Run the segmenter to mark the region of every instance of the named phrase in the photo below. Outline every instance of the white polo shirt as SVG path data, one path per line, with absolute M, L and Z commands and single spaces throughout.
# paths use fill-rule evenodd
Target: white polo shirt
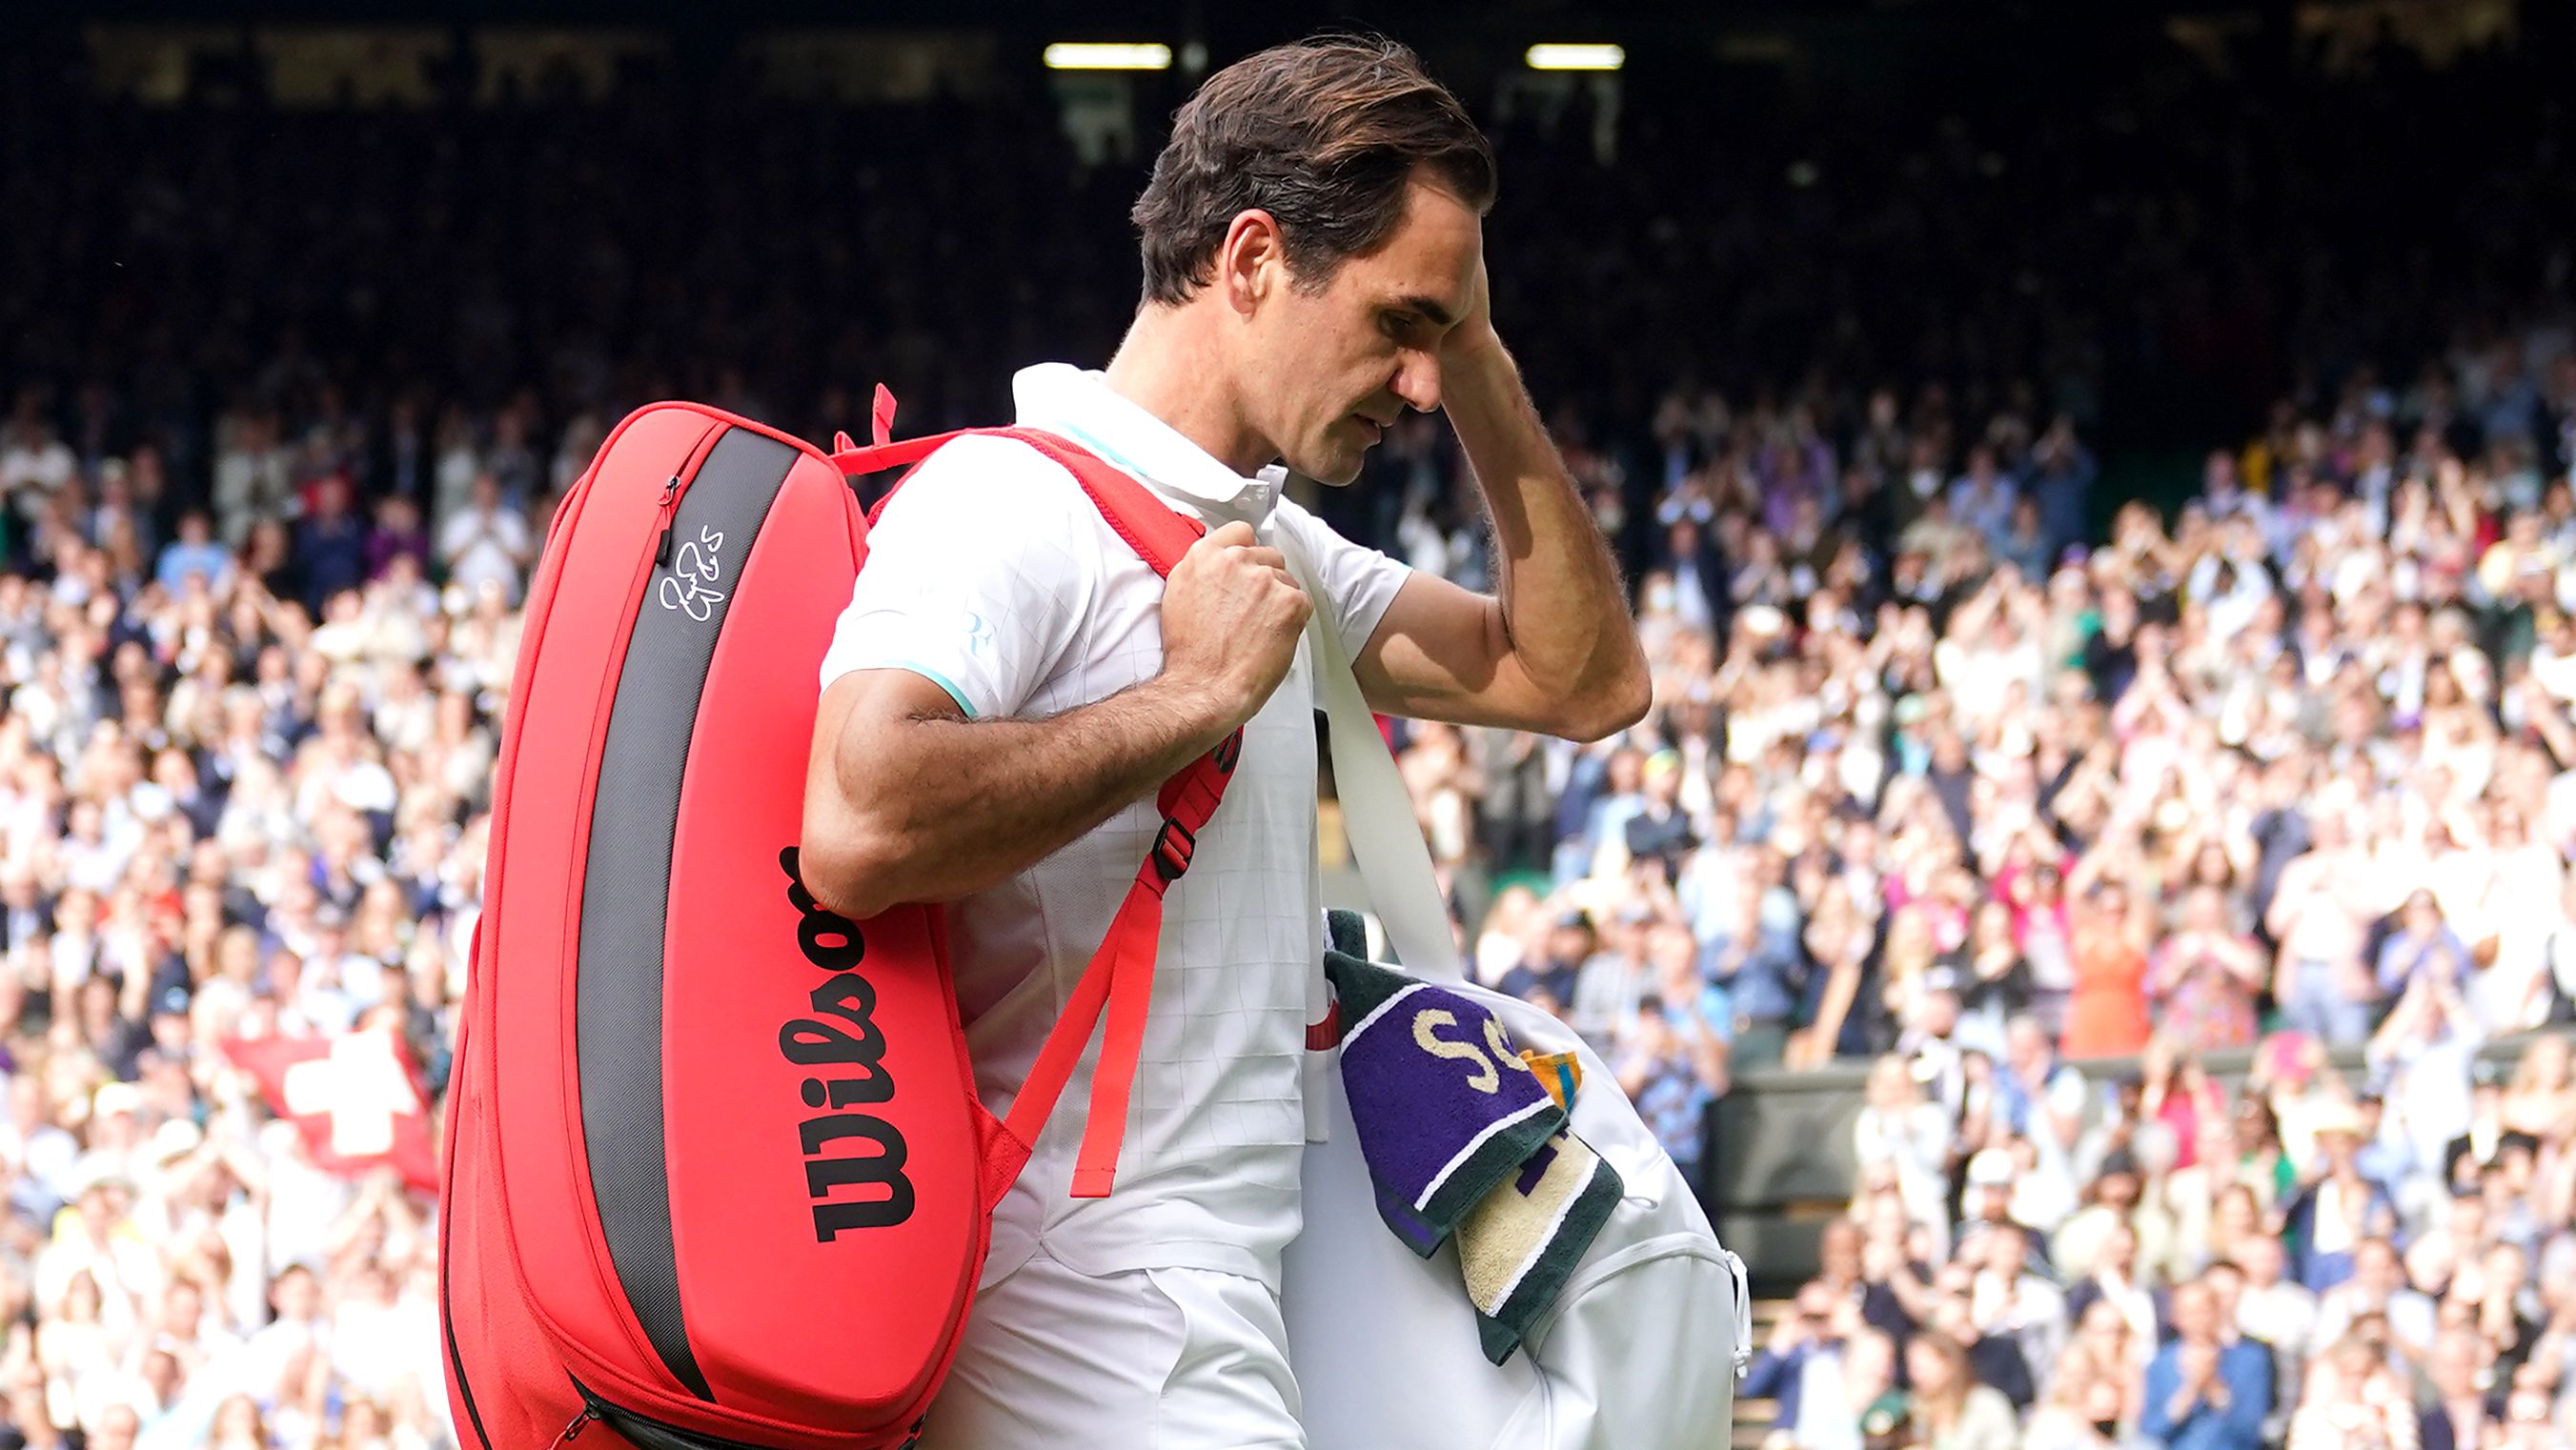
M 1305 1024 L 1320 1012 L 1323 926 L 1316 838 L 1317 761 L 1311 664 L 1302 638 L 1290 673 L 1246 728 L 1242 759 L 1185 875 L 1167 895 L 1151 1010 L 1114 1192 L 1103 1200 L 1072 1200 L 1068 1192 L 1099 1044 L 1087 1051 L 1019 1182 L 997 1212 L 986 1284 L 1019 1266 L 1037 1246 L 1083 1274 L 1190 1267 L 1245 1274 L 1278 1288 L 1281 1254 L 1298 1230 Z M 825 687 L 846 671 L 899 666 L 940 684 L 971 717 L 1041 717 L 1068 711 L 1153 677 L 1161 668 L 1161 579 L 1115 534 L 1070 473 L 1018 441 L 974 436 L 945 446 L 904 482 L 870 537 L 870 553 L 820 672 Z M 1150 794 L 1026 872 L 947 908 L 961 1010 L 983 1103 L 1004 1114 L 1143 861 L 1160 819 Z M 1281 493 L 1282 469 L 1246 479 L 1107 386 L 1102 374 L 1046 363 L 1015 376 L 1018 421 L 1079 443 L 1210 528 L 1240 519 L 1270 545 L 1285 531 L 1303 544 L 1344 640 L 1366 642 L 1410 570 L 1344 539 Z

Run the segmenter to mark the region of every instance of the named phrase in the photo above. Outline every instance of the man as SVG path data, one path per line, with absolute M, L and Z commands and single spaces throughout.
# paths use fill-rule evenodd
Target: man
M 2471 1329 L 2444 1330 L 2435 1340 L 2424 1369 L 2433 1391 L 2433 1401 L 2419 1410 L 2419 1444 L 2422 1450 L 2477 1450 L 2492 1443 L 2498 1430 L 2490 1399 L 2478 1387 L 2479 1377 L 2494 1355 L 2485 1340 Z
M 2436 1333 L 2437 1315 L 2431 1298 L 2405 1285 L 2402 1264 L 2396 1249 L 2386 1238 L 2361 1239 L 2350 1256 L 2350 1277 L 2319 1294 L 2317 1318 L 2310 1343 L 2329 1347 L 2361 1319 L 2375 1314 L 2385 1321 L 2389 1335 L 2410 1359 L 2424 1355 Z
M 1594 958 L 1598 934 L 1589 914 L 1578 908 L 1567 909 L 1554 920 L 1546 937 L 1543 957 L 1534 963 L 1525 961 L 1505 973 L 1499 988 L 1510 995 L 1540 1003 L 1561 1014 L 1573 1006 L 1584 965 Z
M 2317 1149 L 2327 1160 L 2325 1171 L 2294 1198 L 2284 1213 L 2284 1234 L 2299 1253 L 2298 1276 L 2303 1284 L 2322 1295 L 2354 1273 L 2358 1246 L 2375 1235 L 2392 1235 L 2397 1227 L 2396 1208 L 2385 1186 L 2363 1176 L 2357 1158 L 2362 1126 L 2359 1114 L 2348 1105 L 2338 1103 L 2318 1112 L 2314 1126 Z M 2321 1334 L 2319 1344 L 2331 1343 L 2337 1335 Z
M 192 508 L 180 515 L 177 538 L 163 547 L 156 562 L 155 579 L 173 599 L 182 595 L 188 578 L 201 578 L 210 594 L 220 597 L 226 593 L 235 572 L 231 552 L 213 540 L 211 519 L 203 509 Z
M 2271 1369 L 2265 1350 L 2243 1339 L 2229 1345 L 2221 1339 L 2217 1298 L 2208 1284 L 2196 1280 L 2175 1287 L 2171 1298 L 2175 1338 L 2158 1351 L 2148 1368 L 2139 1430 L 2150 1440 L 2171 1450 L 2256 1450 L 2270 1408 L 2269 1382 Z
M 1739 1392 L 1745 1398 L 1775 1401 L 1774 1434 L 1784 1434 L 1797 1446 L 1845 1443 L 1851 1424 L 1841 1367 L 1847 1344 L 1861 1323 L 1857 1308 L 1821 1279 L 1803 1285 L 1789 1310 L 1777 1321 L 1769 1343 L 1753 1360 Z M 1830 1437 L 1827 1422 L 1839 1419 L 1830 1429 L 1844 1431 L 1844 1437 Z
M 2019 1226 L 2010 1222 L 1993 1225 L 1978 1236 L 1973 1245 L 1962 1245 L 1962 1257 L 1974 1254 L 1971 1311 L 1981 1331 L 2016 1339 L 2036 1377 L 2043 1378 L 2056 1363 L 2072 1322 L 2066 1294 L 2028 1266 L 2030 1236 Z
M 2454 1275 L 2480 1257 L 2491 1240 L 2487 1225 L 2488 1211 L 2485 1199 L 2475 1188 L 2450 1191 L 2438 1221 L 2414 1237 L 2401 1256 L 2408 1284 L 2436 1300 L 2446 1295 Z
M 2114 1221 L 2101 1237 L 2099 1253 L 2091 1260 L 2091 1270 L 2065 1291 L 2064 1320 L 2069 1325 L 2079 1324 L 2094 1302 L 2110 1301 L 2143 1344 L 2155 1335 L 2162 1316 L 2158 1293 L 2142 1282 L 2138 1272 L 2139 1240 L 2135 1228 L 2125 1221 Z
M 2331 803 L 2317 810 L 2311 824 L 2314 846 L 2283 866 L 2266 919 L 2267 929 L 2280 945 L 2272 987 L 2289 1025 L 2337 1047 L 2357 1046 L 2368 1039 L 2379 988 L 2363 955 L 2371 926 L 2385 907 L 2372 888 L 2373 875 L 2366 853 L 2355 846 L 2345 815 Z
M 1648 994 L 1635 1003 L 1633 1022 L 1608 1060 L 1622 1090 L 1669 1155 L 1685 1181 L 1700 1190 L 1706 1111 L 1721 1085 L 1715 1074 L 1719 1060 L 1701 1032 L 1668 1019 L 1662 997 Z
M 541 540 L 532 535 L 522 514 L 504 505 L 499 481 L 487 472 L 474 475 L 466 504 L 441 521 L 437 551 L 453 582 L 462 587 L 471 599 L 487 586 L 498 589 L 507 601 L 518 601 L 525 568 L 534 561 Z
M 1337 40 L 1271 49 L 1218 73 L 1183 107 L 1134 216 L 1143 234 L 1145 301 L 1105 374 L 1042 365 L 1018 376 L 1019 418 L 1090 449 L 1211 529 L 1165 582 L 1135 558 L 1061 468 L 1011 439 L 971 438 L 938 453 L 894 495 L 824 667 L 800 858 L 807 887 L 853 920 L 905 901 L 944 902 L 968 1041 L 986 1104 L 1006 1108 L 1156 834 L 1159 785 L 1243 727 L 1240 766 L 1167 901 L 1154 992 L 1120 1170 L 1105 1199 L 1069 1197 L 1082 1114 L 1058 1112 L 1000 1210 L 973 1320 L 924 1436 L 924 1446 L 1304 1447 L 1279 1304 L 1281 1254 L 1299 1229 L 1306 1026 L 1322 1008 L 1313 680 L 1297 643 L 1319 607 L 1352 646 L 1362 692 L 1377 711 L 1596 739 L 1642 717 L 1650 687 L 1613 563 L 1489 321 L 1480 227 L 1495 184 L 1491 153 L 1459 104 L 1393 43 Z M 1280 493 L 1274 462 L 1334 485 L 1354 478 L 1368 449 L 1404 409 L 1445 409 L 1494 518 L 1499 597 L 1481 597 L 1347 543 Z M 1311 558 L 1320 594 L 1310 598 L 1286 570 L 1283 543 Z M 1087 1065 L 1064 1100 L 1089 1100 Z
M 2200 1280 L 2211 1290 L 2216 1310 L 2217 1336 L 2224 1352 L 2237 1345 L 2249 1345 L 2261 1352 L 2263 1397 L 2269 1406 L 2262 1435 L 2266 1444 L 2276 1442 L 2286 1431 L 2292 1404 L 2282 1392 L 2283 1381 L 2279 1376 L 2279 1348 L 2258 1336 L 2248 1335 L 2242 1327 L 2241 1316 L 2247 1275 L 2231 1260 L 2221 1259 L 2209 1265 Z
M 2504 1075 L 2496 1063 L 2480 1060 L 2471 1064 L 2471 1111 L 2466 1130 L 2448 1139 L 2443 1149 L 2442 1168 L 2445 1185 L 2456 1191 L 2476 1188 L 2481 1170 L 2499 1161 L 2507 1141 L 2518 1137 L 2536 1149 L 2537 1143 L 2526 1134 L 2509 1133 L 2503 1125 Z
M 2004 1067 L 2011 1082 L 2019 1089 L 2024 1106 L 2021 1132 L 2042 1149 L 2043 1156 L 2062 1163 L 2071 1158 L 2090 1099 L 2082 1073 L 2059 1057 L 2053 1039 L 2038 1018 L 2018 1013 L 2006 1023 Z
M 1698 842 L 1689 816 L 1678 803 L 1684 772 L 1678 751 L 1662 750 L 1649 757 L 1644 768 L 1644 798 L 1638 809 L 1623 825 L 1624 846 L 1630 859 L 1658 861 L 1667 883 L 1675 879 L 1682 856 Z
M 1604 947 L 1584 960 L 1575 975 L 1563 1020 L 1605 1057 L 1613 1054 L 1617 1040 L 1627 1032 L 1639 998 L 1655 986 L 1647 958 L 1647 938 L 1653 910 L 1640 902 L 1633 902 L 1617 910 Z
M 2020 1171 L 2010 1153 L 2000 1148 L 1980 1150 L 1965 1164 L 1961 1219 L 1955 1238 L 1956 1251 L 1962 1257 L 2006 1250 L 1980 1248 L 1980 1241 L 1993 1232 L 2008 1231 L 2014 1236 L 2009 1251 L 2022 1262 L 2050 1266 L 2048 1250 L 2038 1230 L 2014 1217 L 2013 1210 Z
M 2287 1259 L 2279 1239 L 2268 1236 L 2253 1236 L 2238 1246 L 2234 1261 L 2243 1278 L 2236 1305 L 2236 1326 L 2246 1337 L 2273 1346 L 2275 1387 L 2295 1387 L 2301 1383 L 2301 1371 L 2313 1337 L 2318 1313 L 2316 1295 L 2285 1276 Z
M 1964 1050 L 1958 1039 L 1961 1014 L 1961 976 L 1955 968 L 1936 965 L 1922 975 L 1921 990 L 1909 1001 L 1893 1052 L 1909 1059 L 1913 1077 L 1923 1086 L 1926 1099 L 1938 1103 L 1954 1120 L 1959 1114 L 1967 1087 Z
M 1976 1266 L 1964 1258 L 1943 1266 L 1933 1280 L 1923 1321 L 1925 1327 L 1956 1340 L 1966 1351 L 1978 1382 L 2002 1392 L 2019 1412 L 2035 1404 L 2037 1379 L 2047 1366 L 2032 1364 L 2019 1336 L 2007 1332 L 1989 1333 L 1975 1312 Z
M 1794 934 L 1765 930 L 1761 920 L 1761 890 L 1746 880 L 1731 880 L 1707 895 L 1721 899 L 1705 901 L 1694 925 L 1701 945 L 1700 966 L 1704 976 L 1730 993 L 1736 1015 L 1735 1035 L 1737 1059 L 1750 1066 L 1779 1063 L 1811 978 L 1806 957 Z M 1712 849 L 1703 846 L 1698 858 L 1704 864 L 1710 859 Z

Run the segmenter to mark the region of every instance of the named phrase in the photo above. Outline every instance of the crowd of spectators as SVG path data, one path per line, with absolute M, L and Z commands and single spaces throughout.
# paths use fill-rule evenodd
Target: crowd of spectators
M 422 528 L 424 498 L 355 505 L 344 459 L 308 441 L 289 457 L 253 428 L 222 433 L 207 487 L 165 528 L 142 503 L 164 486 L 149 450 L 85 464 L 24 407 L 0 422 L 0 484 L 22 547 L 0 578 L 0 1068 L 8 1083 L 0 1136 L 0 1376 L 6 1383 L 0 1443 L 20 1447 L 413 1450 L 452 1444 L 438 1353 L 435 1205 L 390 1166 L 353 1180 L 327 1171 L 222 1045 L 227 1039 L 396 1033 L 432 1093 L 443 1083 L 476 903 L 499 707 L 516 651 L 516 603 L 533 538 L 482 462 Z
M 1637 728 L 1587 746 L 1481 727 L 1401 726 L 1402 766 L 1480 974 L 1591 1034 L 1680 1162 L 1697 1162 L 1707 1104 L 1744 1068 L 1870 1062 L 1855 1138 L 1859 1192 L 1745 1386 L 1777 1404 L 1776 1445 L 1807 1450 L 1924 1443 L 1940 1450 L 2568 1445 L 2576 1431 L 2576 876 L 2576 314 L 2564 310 L 2456 345 L 2401 388 L 2362 372 L 2206 460 L 2202 486 L 2170 522 L 2137 501 L 2118 504 L 2106 539 L 2084 535 L 2095 466 L 2067 420 L 1999 411 L 1965 434 L 1939 391 L 1871 397 L 1864 427 L 1834 438 L 1802 428 L 1799 407 L 1676 392 L 1656 420 L 1664 462 L 1650 508 L 1664 544 L 1639 582 L 1638 626 L 1657 674 L 1655 706 Z M 1436 525 L 1438 436 L 1426 428 L 1393 439 L 1389 465 L 1416 473 L 1395 533 L 1416 565 L 1480 581 L 1478 534 Z M 2251 1062 L 2235 1090 L 2204 1059 Z
M 2315 97 L 2203 81 L 2121 88 L 2092 132 L 1903 126 L 1878 113 L 1730 147 L 1742 102 L 1624 112 L 1619 166 L 1599 165 L 1585 125 L 1500 127 L 1507 187 L 1494 223 L 1497 308 L 1631 577 L 1658 698 L 1642 727 L 1592 747 L 1438 726 L 1403 729 L 1401 762 L 1481 974 L 1560 1011 L 1598 1043 L 1677 1159 L 1697 1172 L 1707 1103 L 1748 1067 L 1871 1060 L 1862 1196 L 1756 1372 L 1788 1444 L 2066 1445 L 2291 1443 L 2416 1445 L 2415 1376 L 2491 1445 L 2571 1431 L 2576 1088 L 2547 1040 L 2496 1083 L 2472 1069 L 2486 1041 L 2576 1015 L 2576 500 L 2576 374 L 2563 313 L 2521 305 L 2553 192 L 2487 185 L 2555 145 L 2538 121 L 2468 165 L 2423 166 L 2419 206 L 2370 214 L 2376 237 L 2470 206 L 2491 224 L 2406 247 L 2330 246 L 2314 234 L 2397 157 L 2460 159 L 2424 118 L 2548 111 L 2547 72 L 2511 65 L 2377 87 L 2427 104 L 2338 117 Z M 682 393 L 826 437 L 877 375 L 907 390 L 907 425 L 989 420 L 1011 361 L 1104 355 L 1133 293 L 1124 172 L 1073 166 L 1040 102 L 849 109 L 626 92 L 607 102 L 396 115 L 106 106 L 64 93 L 20 53 L 1 66 L 0 238 L 0 1072 L 0 1450 L 425 1450 L 450 1443 L 436 1345 L 435 1206 L 396 1177 L 327 1174 L 215 1044 L 234 1036 L 398 1033 L 436 1099 L 461 991 L 522 592 L 550 507 L 627 405 Z M 2256 375 L 2244 347 L 2324 360 L 2175 518 L 2126 504 L 2104 529 L 2093 430 L 2124 380 Z M 1473 586 L 1492 581 L 1475 495 L 1435 419 L 1409 418 L 1327 514 L 1352 535 Z M 2240 1095 L 2200 1061 L 2286 1028 Z M 2426 316 L 2477 316 L 2508 292 L 2520 324 L 2426 337 Z M 2350 360 L 2431 344 L 2424 367 L 2386 380 Z M 2280 293 L 2266 247 L 2325 259 Z M 1777 204 L 1790 156 L 1826 181 Z M 2172 168 L 2114 135 L 2175 137 Z

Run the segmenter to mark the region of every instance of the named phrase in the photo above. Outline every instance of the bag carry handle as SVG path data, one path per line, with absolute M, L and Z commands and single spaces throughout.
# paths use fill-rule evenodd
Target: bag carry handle
M 1327 716 L 1329 748 L 1347 841 L 1367 895 L 1406 972 L 1431 981 L 1461 981 L 1467 977 L 1431 857 L 1398 768 L 1360 692 L 1338 624 L 1320 607 L 1310 615 L 1308 626 L 1317 696 Z M 1313 565 L 1294 536 L 1282 530 L 1277 541 L 1290 572 L 1313 598 L 1322 599 Z
M 1240 728 L 1164 783 L 1156 799 L 1162 818 L 1152 846 L 1005 1117 L 988 1136 L 983 1191 L 988 1214 L 1017 1178 L 1102 1016 L 1107 1022 L 1072 1184 L 1072 1197 L 1105 1197 L 1113 1186 L 1149 1010 L 1166 893 L 1189 869 L 1197 840 L 1222 798 L 1241 754 Z M 1013 438 L 1037 450 L 1073 475 L 1112 528 L 1157 575 L 1165 578 L 1206 531 L 1203 525 L 1164 504 L 1136 479 L 1061 437 L 1024 427 L 963 430 L 897 442 L 889 440 L 895 400 L 881 384 L 876 391 L 870 447 L 855 447 L 845 433 L 835 436 L 832 462 L 846 474 L 872 472 L 918 461 L 954 438 L 971 435 Z M 869 513 L 871 528 L 902 484 L 900 480 Z

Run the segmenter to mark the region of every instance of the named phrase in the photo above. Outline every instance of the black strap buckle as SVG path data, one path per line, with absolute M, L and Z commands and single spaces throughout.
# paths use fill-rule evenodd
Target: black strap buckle
M 1153 844 L 1150 858 L 1161 880 L 1168 884 L 1180 878 L 1190 866 L 1195 849 L 1195 833 L 1176 819 L 1166 816 Z

